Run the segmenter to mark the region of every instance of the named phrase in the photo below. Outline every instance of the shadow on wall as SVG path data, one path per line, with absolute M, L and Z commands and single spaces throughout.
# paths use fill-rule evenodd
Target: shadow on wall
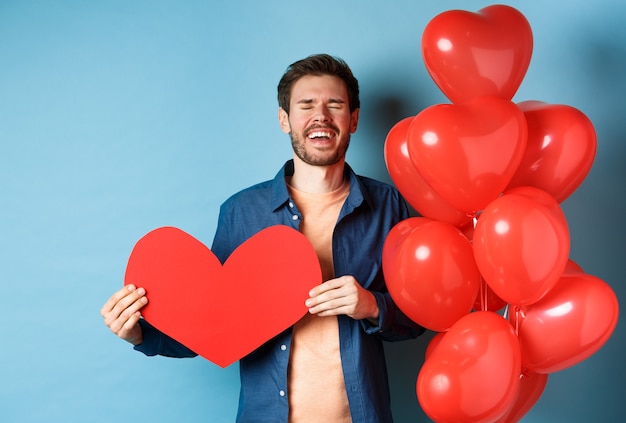
M 626 278 L 623 268 L 617 264 L 622 260 L 623 244 L 626 234 L 623 223 L 626 212 L 626 198 L 623 194 L 623 187 L 626 182 L 626 146 L 623 141 L 626 130 L 626 121 L 623 116 L 624 93 L 626 93 L 626 47 L 622 38 L 588 32 L 575 43 L 579 48 L 575 65 L 580 86 L 574 88 L 582 94 L 585 103 L 579 106 L 593 123 L 597 134 L 598 149 L 592 169 L 577 191 L 563 204 L 571 228 L 573 253 L 588 263 L 582 267 L 589 273 L 594 273 L 613 286 L 619 298 L 626 296 L 626 291 L 620 282 Z
M 396 123 L 404 118 L 415 115 L 424 108 L 435 103 L 424 101 L 419 102 L 415 100 L 423 96 L 412 95 L 406 89 L 406 85 L 401 84 L 391 89 L 382 84 L 372 84 L 373 90 L 369 90 L 362 112 L 363 131 L 367 134 L 363 138 L 365 157 L 360 161 L 367 163 L 366 175 L 376 179 L 392 183 L 384 161 L 384 141 L 389 131 Z M 395 421 L 399 423 L 406 422 L 418 423 L 432 422 L 421 409 L 416 396 L 416 383 L 419 370 L 423 364 L 426 347 L 434 333 L 429 331 L 415 340 L 393 343 L 385 342 L 386 359 L 388 366 L 393 413 Z M 394 81 L 402 83 L 402 78 Z
M 445 101 L 442 97 L 435 96 L 436 89 L 426 74 L 419 76 L 417 61 L 414 69 L 402 70 L 408 67 L 404 56 L 393 60 L 386 60 L 384 69 L 377 68 L 374 64 L 366 69 L 366 73 L 357 74 L 361 88 L 361 112 L 358 132 L 354 135 L 355 141 L 351 146 L 350 154 L 358 157 L 358 165 L 355 170 L 359 173 L 392 184 L 384 159 L 384 143 L 389 130 L 398 122 L 404 118 L 415 115 L 428 106 Z M 418 373 L 424 362 L 425 349 L 434 333 L 429 331 L 415 340 L 384 344 L 389 374 L 391 395 L 394 418 L 397 423 L 409 422 L 416 423 L 431 421 L 420 408 L 416 394 L 416 382 Z M 431 84 L 435 91 L 427 92 L 427 84 Z
M 358 130 L 354 137 L 355 141 L 351 146 L 350 155 L 358 157 L 359 165 L 356 172 L 388 183 L 392 182 L 388 173 L 384 159 L 384 145 L 387 134 L 394 124 L 407 117 L 414 116 L 425 108 L 443 100 L 432 95 L 435 91 L 428 93 L 425 84 L 431 84 L 431 88 L 436 89 L 425 72 L 423 76 L 419 74 L 420 68 L 416 58 L 414 66 L 407 64 L 406 55 L 385 60 L 385 68 L 380 68 L 378 62 L 370 63 L 358 75 L 361 93 L 361 110 Z
M 600 153 L 610 151 L 610 156 L 614 159 L 622 158 L 626 153 L 626 146 L 621 140 L 626 130 L 626 122 L 623 118 L 624 95 L 626 91 L 626 47 L 625 43 L 626 34 L 622 37 L 611 37 L 604 34 L 593 36 L 588 35 L 574 43 L 580 47 L 576 56 L 579 61 L 575 66 L 580 74 L 578 80 L 582 82 L 582 87 L 573 87 L 584 95 L 585 101 L 584 107 L 589 106 L 592 120 L 597 130 L 599 137 L 598 143 Z

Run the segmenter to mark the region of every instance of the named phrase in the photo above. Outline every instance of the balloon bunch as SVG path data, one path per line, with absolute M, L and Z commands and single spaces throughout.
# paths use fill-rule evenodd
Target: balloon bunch
M 429 74 L 453 104 L 434 105 L 393 125 L 385 142 L 385 160 L 390 176 L 407 201 L 422 215 L 398 223 L 389 234 L 383 250 L 383 268 L 390 293 L 402 311 L 415 322 L 435 332 L 416 382 L 417 395 L 424 412 L 437 422 L 511 422 L 519 420 L 540 398 L 550 374 L 574 365 L 596 352 L 610 338 L 618 319 L 618 301 L 609 284 L 585 272 L 569 258 L 570 244 L 569 230 L 560 203 L 576 190 L 591 168 L 596 150 L 596 133 L 589 119 L 574 107 L 531 101 L 516 104 L 511 101 L 529 66 L 533 45 L 532 31 L 526 18 L 515 8 L 494 4 L 475 13 L 457 10 L 447 11 L 430 20 L 422 35 L 422 54 Z

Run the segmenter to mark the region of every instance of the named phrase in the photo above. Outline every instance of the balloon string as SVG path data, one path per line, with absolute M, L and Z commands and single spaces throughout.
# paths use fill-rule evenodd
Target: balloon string
M 479 289 L 480 303 L 481 311 L 488 311 L 488 306 L 487 291 L 484 279 L 481 278 L 480 291 Z M 477 224 L 477 216 L 475 212 L 466 214 L 472 219 L 473 230 L 475 229 Z
M 480 290 L 480 294 L 479 292 L 480 298 L 481 310 L 483 311 L 487 311 L 488 309 L 488 300 L 487 289 L 485 281 L 481 277 Z
M 524 313 L 521 307 L 519 306 L 515 306 L 514 311 L 515 309 L 515 326 L 514 328 L 516 336 L 519 336 L 519 325 L 520 319 L 524 317 Z M 527 369 L 523 367 L 522 367 L 520 375 L 520 381 L 524 379 L 529 377 L 529 373 Z M 507 303 L 506 310 L 508 313 L 509 306 Z
M 521 307 L 517 306 L 515 306 L 515 333 L 518 337 L 519 335 L 519 327 L 521 319 L 524 318 L 524 313 Z
M 520 380 L 524 378 L 524 377 L 528 378 L 529 377 L 529 373 L 527 369 L 523 367 L 520 376 Z

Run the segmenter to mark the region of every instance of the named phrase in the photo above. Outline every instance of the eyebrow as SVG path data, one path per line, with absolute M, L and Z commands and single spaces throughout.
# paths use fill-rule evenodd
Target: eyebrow
M 345 100 L 338 98 L 332 98 L 327 102 L 330 104 L 345 104 L 346 102 Z M 310 98 L 305 98 L 296 102 L 296 104 L 312 104 L 316 101 L 315 100 Z

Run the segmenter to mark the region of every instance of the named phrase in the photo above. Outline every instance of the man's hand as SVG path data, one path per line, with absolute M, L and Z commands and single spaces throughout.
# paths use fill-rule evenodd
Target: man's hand
M 320 316 L 327 316 L 344 314 L 356 320 L 368 319 L 375 324 L 378 324 L 379 311 L 377 303 L 373 294 L 361 286 L 353 276 L 343 276 L 338 278 L 329 280 L 314 288 L 309 292 L 310 298 L 305 303 L 311 314 L 316 314 Z
M 135 345 L 139 345 L 142 341 L 142 330 L 138 323 L 141 316 L 140 309 L 146 305 L 148 301 L 143 288 L 137 288 L 132 284 L 126 286 L 111 296 L 111 297 L 102 307 L 101 312 L 104 322 L 112 332 L 122 339 Z

